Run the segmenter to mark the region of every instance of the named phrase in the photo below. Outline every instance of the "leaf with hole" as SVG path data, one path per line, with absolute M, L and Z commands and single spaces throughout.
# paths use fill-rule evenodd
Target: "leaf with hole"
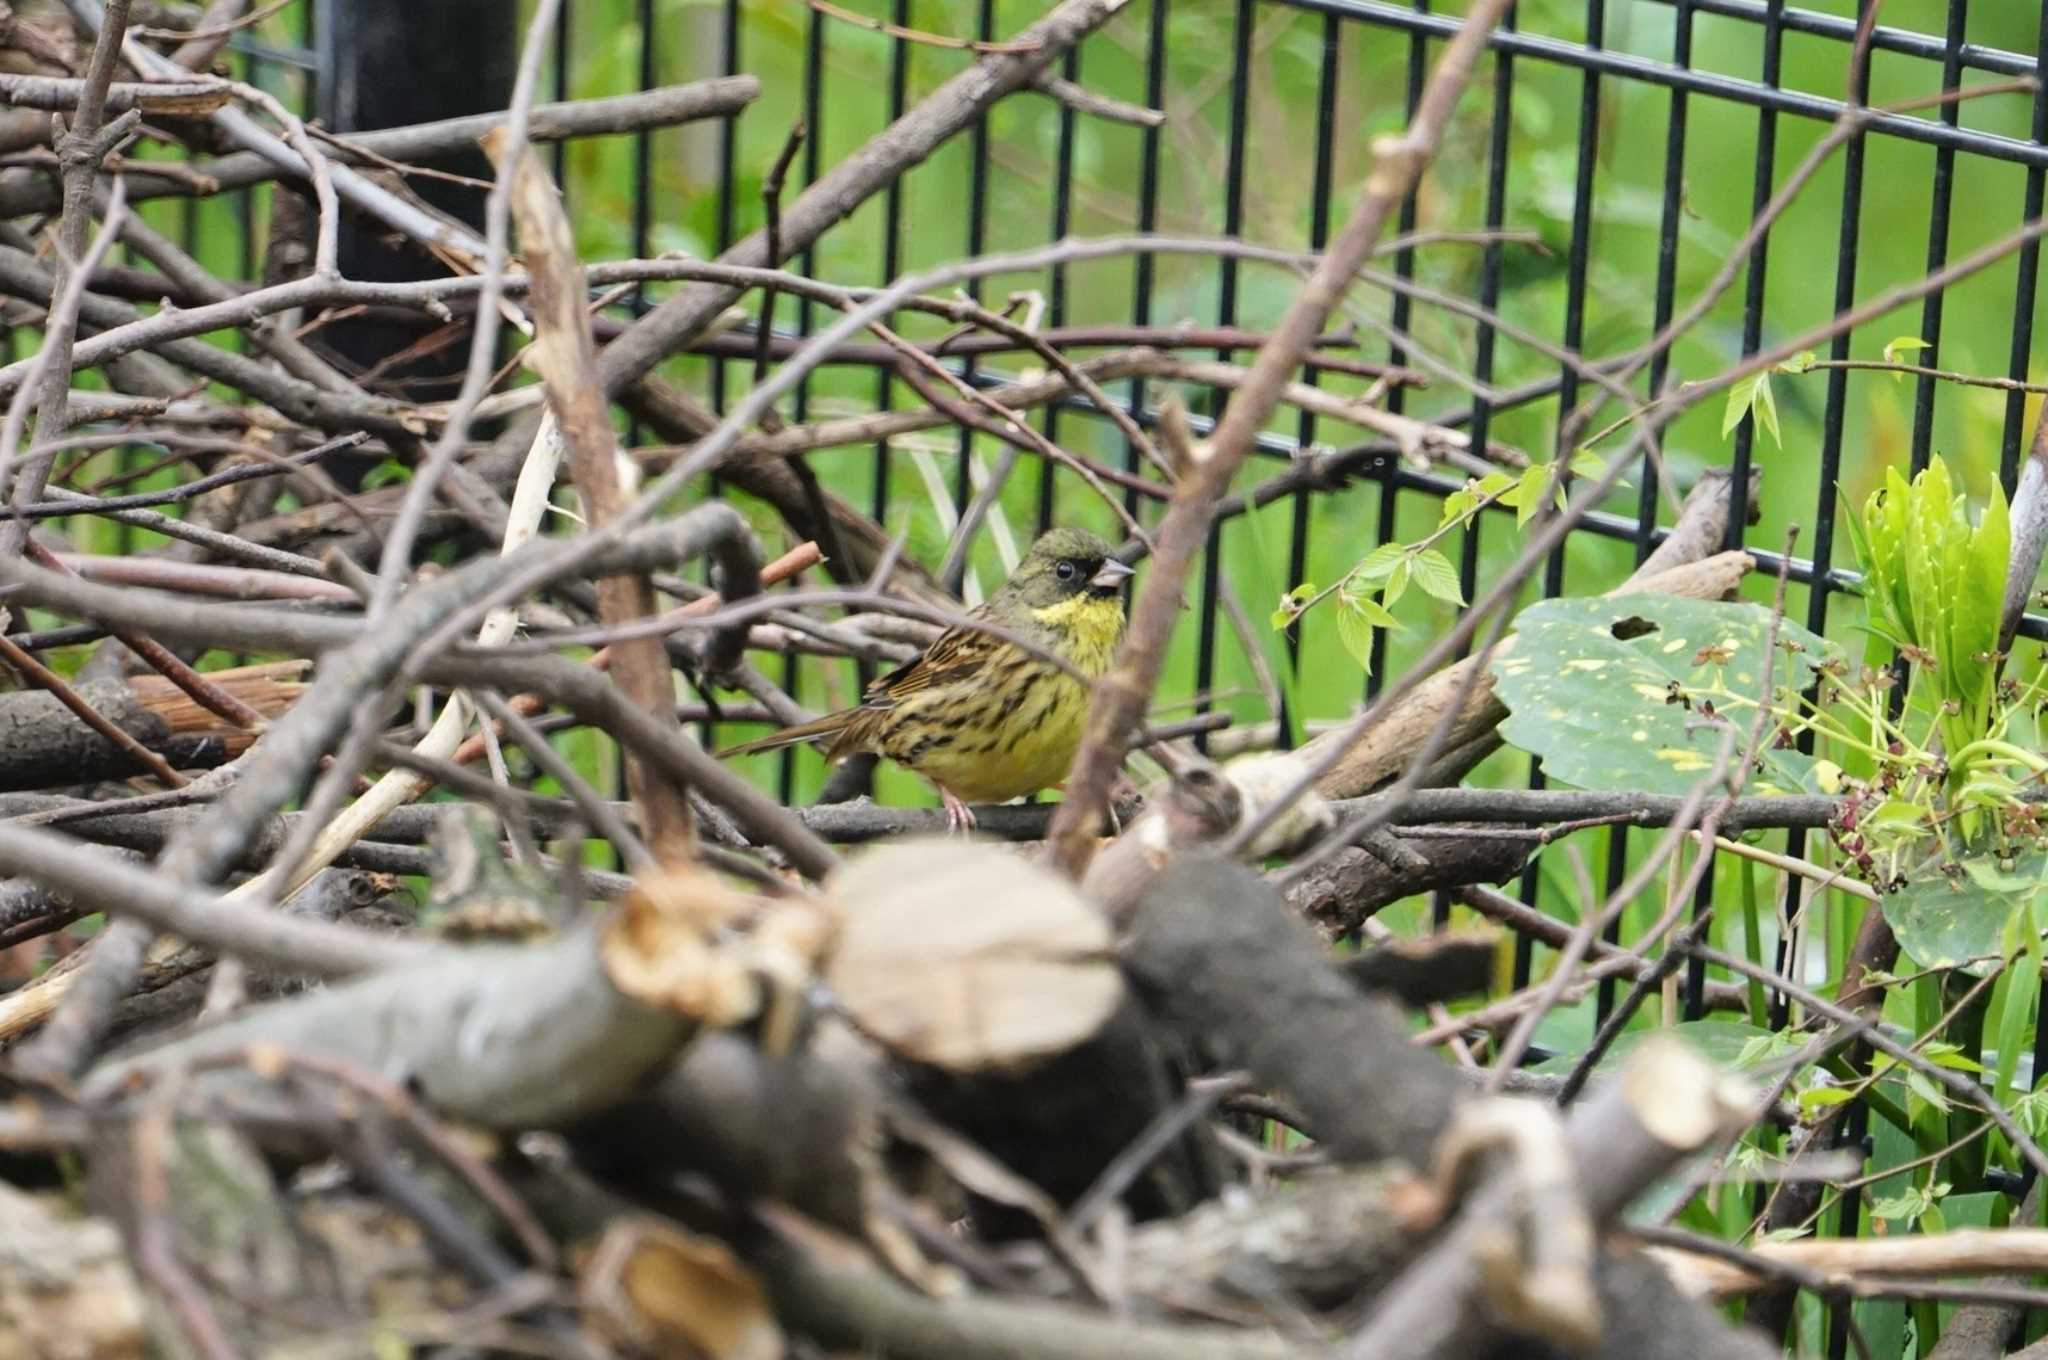
M 1836 651 L 1830 643 L 1785 619 L 1777 624 L 1778 648 L 1768 668 L 1772 693 L 1765 696 L 1765 642 L 1770 630 L 1770 612 L 1758 605 L 1641 595 L 1541 601 L 1519 615 L 1513 648 L 1493 662 L 1498 696 L 1511 711 L 1500 730 L 1505 740 L 1542 758 L 1547 775 L 1580 788 L 1684 795 L 1713 770 L 1725 738 L 1745 742 L 1760 699 L 1786 709 Z M 1816 761 L 1798 750 L 1759 751 L 1760 768 L 1751 774 L 1746 791 L 1763 794 L 1818 791 Z M 1706 691 L 1727 690 L 1710 718 L 1699 699 Z

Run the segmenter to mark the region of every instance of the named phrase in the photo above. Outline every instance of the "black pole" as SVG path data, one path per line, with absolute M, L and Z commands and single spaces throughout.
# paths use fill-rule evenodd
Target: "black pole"
M 316 0 L 317 115 L 325 127 L 339 133 L 369 131 L 499 110 L 508 105 L 518 56 L 518 5 L 499 0 Z M 444 276 L 446 268 L 413 242 L 392 240 L 377 224 L 344 212 L 339 241 L 339 264 L 346 277 L 377 281 L 405 281 Z M 339 356 L 350 371 L 369 370 L 418 342 L 427 333 L 417 325 L 371 315 L 334 323 L 320 330 L 319 342 Z M 467 361 L 467 344 L 455 344 L 379 372 L 379 383 L 400 383 L 413 396 L 451 396 Z M 410 177 L 408 190 L 439 209 L 481 229 L 484 191 L 434 178 Z M 435 168 L 488 180 L 491 170 L 479 149 L 430 163 Z

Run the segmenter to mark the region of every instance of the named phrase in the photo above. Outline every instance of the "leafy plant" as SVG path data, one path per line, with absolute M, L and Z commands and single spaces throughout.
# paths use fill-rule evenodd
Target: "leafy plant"
M 1937 457 L 1909 484 L 1896 468 L 1887 470 L 1886 484 L 1868 498 L 1859 516 L 1847 517 L 1854 549 L 1865 578 L 1863 594 L 1870 634 L 1914 664 L 1907 710 L 1932 721 L 1947 753 L 1952 788 L 1962 788 L 1972 775 L 1972 756 L 1991 753 L 1982 743 L 1996 739 L 2000 724 L 1995 721 L 2000 611 L 2011 541 L 2004 493 L 1997 487 L 1978 524 L 1971 525 L 1965 497 L 1955 489 L 1944 459 Z

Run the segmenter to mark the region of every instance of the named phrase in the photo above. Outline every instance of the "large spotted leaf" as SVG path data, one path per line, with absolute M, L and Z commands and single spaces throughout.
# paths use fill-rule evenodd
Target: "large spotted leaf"
M 1962 967 L 1980 975 L 1993 960 L 2017 944 L 2009 935 L 2029 901 L 2048 895 L 2048 853 L 2030 849 L 2010 858 L 1974 847 L 1960 857 L 1933 853 L 1905 874 L 1903 883 L 1882 899 L 1883 911 L 1901 947 L 1915 963 L 1924 968 Z
M 1540 601 L 1517 617 L 1515 646 L 1493 664 L 1498 696 L 1512 712 L 1500 730 L 1507 741 L 1540 757 L 1550 778 L 1587 789 L 1668 794 L 1686 794 L 1711 770 L 1726 733 L 1733 729 L 1738 751 L 1746 741 L 1765 685 L 1765 643 L 1770 630 L 1770 613 L 1758 605 L 1693 600 L 1657 594 Z M 1781 711 L 1834 651 L 1823 639 L 1787 621 L 1780 621 L 1769 681 Z M 1813 758 L 1792 750 L 1765 749 L 1746 787 L 1752 793 L 1816 792 Z M 1747 704 L 1709 697 L 1722 689 L 1748 700 Z M 1763 746 L 1770 748 L 1774 727 L 1765 725 Z

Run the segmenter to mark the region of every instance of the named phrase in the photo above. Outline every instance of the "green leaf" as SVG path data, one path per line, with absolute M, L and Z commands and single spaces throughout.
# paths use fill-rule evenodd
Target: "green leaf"
M 1512 503 L 1517 507 L 1517 528 L 1524 527 L 1542 506 L 1544 494 L 1551 480 L 1552 468 L 1548 463 L 1532 464 L 1522 472 Z
M 1805 349 L 1775 365 L 1776 371 L 1795 375 L 1810 371 L 1818 360 L 1814 350 Z
M 1916 1069 L 1907 1069 L 1904 1074 L 1909 1091 L 1934 1110 L 1945 1114 L 1951 1109 L 1948 1094 L 1926 1074 Z
M 381 461 L 364 476 L 361 489 L 368 491 L 387 485 L 409 483 L 413 476 L 413 469 L 410 465 L 395 458 L 388 458 Z
M 1456 570 L 1444 555 L 1433 549 L 1425 549 L 1416 553 L 1412 560 L 1412 571 L 1415 581 L 1428 595 L 1459 608 L 1465 603 Z
M 1732 433 L 1744 417 L 1750 413 L 1755 403 L 1757 390 L 1760 384 L 1767 381 L 1767 375 L 1758 373 L 1736 382 L 1729 390 L 1725 405 L 1720 434 L 1724 439 Z
M 1314 597 L 1316 589 L 1312 582 L 1302 582 L 1286 593 L 1281 603 L 1270 616 L 1270 625 L 1276 630 L 1284 629 L 1297 619 L 1306 603 Z
M 1686 693 L 1724 685 L 1749 703 L 1732 709 L 1721 703 L 1724 719 L 1745 732 L 1761 694 L 1770 612 L 1756 604 L 1690 600 L 1654 594 L 1541 601 L 1519 615 L 1515 649 L 1494 661 L 1498 697 L 1512 710 L 1500 729 L 1505 740 L 1544 759 L 1546 773 L 1563 782 L 1590 789 L 1685 795 L 1712 769 L 1725 728 L 1670 700 L 1673 683 Z M 1779 651 L 1771 668 L 1774 701 L 1781 705 L 1812 681 L 1817 667 L 1837 654 L 1831 643 L 1788 621 L 1779 622 L 1780 643 L 1798 643 L 1800 652 Z M 1769 750 L 1747 788 L 1754 794 L 1818 791 L 1814 758 L 1793 750 Z
M 1408 555 L 1408 547 L 1398 542 L 1390 542 L 1377 547 L 1360 562 L 1351 574 L 1351 580 L 1368 584 L 1386 579 L 1403 563 Z
M 1412 573 L 1411 560 L 1404 557 L 1390 575 L 1383 590 L 1383 601 L 1386 606 L 1390 607 L 1400 599 L 1408 586 Z M 1386 626 L 1393 627 L 1391 620 Z
M 1947 1069 L 1982 1073 L 1985 1069 L 1981 1064 L 1969 1058 L 1957 1044 L 1944 1041 L 1934 1041 L 1926 1044 L 1922 1049 L 1922 1056 L 1933 1065 Z
M 1931 347 L 1929 342 L 1916 336 L 1899 336 L 1886 343 L 1882 352 L 1884 361 L 1888 363 L 1901 363 L 1908 362 L 1906 356 Z M 1905 374 L 1896 372 L 1892 375 L 1895 383 L 1902 381 Z
M 1349 597 L 1342 597 L 1340 608 L 1336 611 L 1338 635 L 1341 643 L 1357 665 L 1367 674 L 1371 674 L 1372 625 Z
M 1444 528 L 1463 519 L 1479 507 L 1481 497 L 1468 487 L 1456 490 L 1444 498 L 1438 529 Z
M 1846 1087 L 1832 1086 L 1817 1086 L 1800 1091 L 1795 1100 L 1802 1114 L 1810 1116 L 1822 1108 L 1848 1102 L 1854 1098 L 1854 1093 Z
M 1774 444 L 1782 449 L 1782 442 L 1775 399 L 1768 373 L 1760 374 L 1755 393 L 1754 412 L 1759 424 L 1770 436 Z
M 1621 1034 L 1596 1065 L 1595 1074 L 1603 1075 L 1625 1063 L 1636 1045 L 1653 1034 L 1673 1036 L 1689 1044 L 1719 1067 L 1736 1068 L 1752 1064 L 1780 1050 L 1781 1038 L 1773 1032 L 1742 1021 L 1724 1020 L 1685 1021 L 1668 1027 L 1633 1029 Z M 1530 1069 L 1541 1074 L 1565 1074 L 1577 1064 L 1578 1052 L 1557 1054 Z
M 1577 475 L 1596 479 L 1605 473 L 1606 465 L 1603 459 L 1590 449 L 1582 447 L 1574 452 L 1569 461 L 1570 469 Z
M 1378 628 L 1393 629 L 1398 628 L 1398 622 L 1382 603 L 1367 596 L 1360 595 L 1347 598 L 1347 603 L 1371 625 Z
M 2031 850 L 2003 864 L 1997 856 L 1983 851 L 1967 852 L 1957 862 L 1941 851 L 1926 855 L 1906 872 L 1903 886 L 1882 898 L 1881 907 L 1902 949 L 1921 968 L 1965 967 L 1980 975 L 2004 950 L 2010 921 L 2040 898 L 2048 879 L 2048 853 Z

